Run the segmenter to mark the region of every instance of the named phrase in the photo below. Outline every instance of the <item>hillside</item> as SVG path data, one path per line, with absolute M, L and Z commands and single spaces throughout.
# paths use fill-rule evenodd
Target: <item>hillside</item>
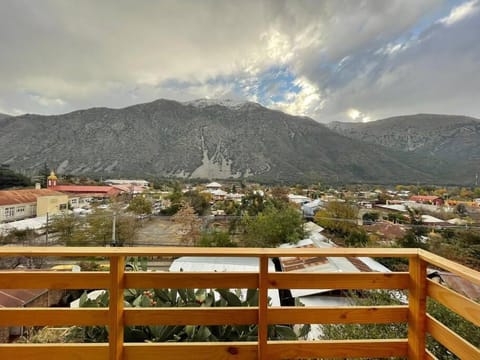
M 292 116 L 265 108 L 255 103 L 219 103 L 207 101 L 183 103 L 167 100 L 159 100 L 149 103 L 136 105 L 121 109 L 95 108 L 54 116 L 27 115 L 0 120 L 0 163 L 8 164 L 12 167 L 34 172 L 46 163 L 60 173 L 97 175 L 110 177 L 125 176 L 151 176 L 193 178 L 248 178 L 269 181 L 287 181 L 318 180 L 356 182 L 429 182 L 446 176 L 440 173 L 445 167 L 414 154 L 391 150 L 345 137 L 308 118 Z
M 342 135 L 358 140 L 373 144 L 380 145 L 396 150 L 407 151 L 413 153 L 431 156 L 455 164 L 451 172 L 457 173 L 456 182 L 464 183 L 463 179 L 473 179 L 475 174 L 480 171 L 480 120 L 473 117 L 427 114 L 394 117 L 367 123 L 348 123 L 334 122 L 326 125 L 331 129 Z

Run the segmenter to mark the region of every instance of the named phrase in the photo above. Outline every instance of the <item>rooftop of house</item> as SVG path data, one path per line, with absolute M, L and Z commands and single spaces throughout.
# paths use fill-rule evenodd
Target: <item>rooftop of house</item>
M 117 189 L 111 186 L 105 186 L 83 185 L 56 185 L 50 189 L 61 192 L 73 193 L 92 194 L 104 194 L 109 196 L 113 196 L 117 195 L 122 191 L 119 189 Z
M 35 203 L 38 197 L 47 196 L 59 195 L 63 195 L 62 193 L 51 189 L 23 189 L 19 190 L 4 190 L 0 191 L 0 206 L 11 205 L 23 204 L 28 203 Z
M 0 289 L 0 308 L 13 307 L 23 307 L 33 301 L 41 295 L 49 290 L 43 289 Z

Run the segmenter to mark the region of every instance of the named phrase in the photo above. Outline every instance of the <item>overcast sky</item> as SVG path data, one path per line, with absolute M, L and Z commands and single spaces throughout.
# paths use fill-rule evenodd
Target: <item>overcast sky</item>
M 254 101 L 292 114 L 309 116 L 321 122 L 339 121 L 370 121 L 390 116 L 419 113 L 443 113 L 480 117 L 480 1 L 403 0 L 329 1 L 251 1 L 221 0 L 215 1 L 93 0 L 0 0 L 0 113 L 17 114 L 27 113 L 56 114 L 97 106 L 118 108 L 162 98 L 184 101 L 202 98 L 225 98 Z

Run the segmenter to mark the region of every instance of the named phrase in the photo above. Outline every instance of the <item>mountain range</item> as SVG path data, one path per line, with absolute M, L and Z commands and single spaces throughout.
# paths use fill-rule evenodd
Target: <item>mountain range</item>
M 474 159 L 479 151 L 472 152 L 479 138 L 463 129 L 471 129 L 477 134 L 479 121 L 472 118 L 448 117 L 425 115 L 384 120 L 369 124 L 368 129 L 361 124 L 335 123 L 328 127 L 309 118 L 294 116 L 266 108 L 256 103 L 208 100 L 183 102 L 161 99 L 148 103 L 135 105 L 121 109 L 95 108 L 59 115 L 45 116 L 28 114 L 20 116 L 0 118 L 0 163 L 31 173 L 36 172 L 46 164 L 61 174 L 67 174 L 112 177 L 163 177 L 219 179 L 240 178 L 271 182 L 325 181 L 383 183 L 461 183 L 466 169 L 458 172 L 456 159 L 446 147 L 454 148 L 457 154 Z M 373 126 L 386 123 L 385 130 Z M 466 138 L 470 141 L 466 147 L 461 144 Z M 416 125 L 419 130 L 407 130 Z M 393 131 L 393 124 L 399 128 Z M 392 137 L 398 141 L 388 141 Z

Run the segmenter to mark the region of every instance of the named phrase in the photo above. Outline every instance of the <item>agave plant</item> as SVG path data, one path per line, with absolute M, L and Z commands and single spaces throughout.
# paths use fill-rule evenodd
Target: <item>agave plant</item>
M 258 306 L 258 289 L 248 289 L 245 293 L 240 290 L 218 289 L 125 289 L 124 294 L 124 307 L 227 307 L 232 306 L 241 307 Z M 141 342 L 145 341 L 156 342 L 197 342 L 220 341 L 253 341 L 257 340 L 258 325 L 254 324 L 248 325 L 173 325 L 125 326 L 124 337 L 124 342 Z M 282 325 L 270 325 L 268 331 L 269 339 L 282 340 L 294 340 L 300 337 L 304 338 L 310 329 L 310 325 L 303 325 L 297 333 L 290 326 Z M 108 329 L 104 326 L 84 327 L 84 342 L 103 342 L 108 341 Z M 108 292 L 106 291 L 95 299 L 89 299 L 85 292 L 80 299 L 80 307 L 107 307 L 109 300 Z

